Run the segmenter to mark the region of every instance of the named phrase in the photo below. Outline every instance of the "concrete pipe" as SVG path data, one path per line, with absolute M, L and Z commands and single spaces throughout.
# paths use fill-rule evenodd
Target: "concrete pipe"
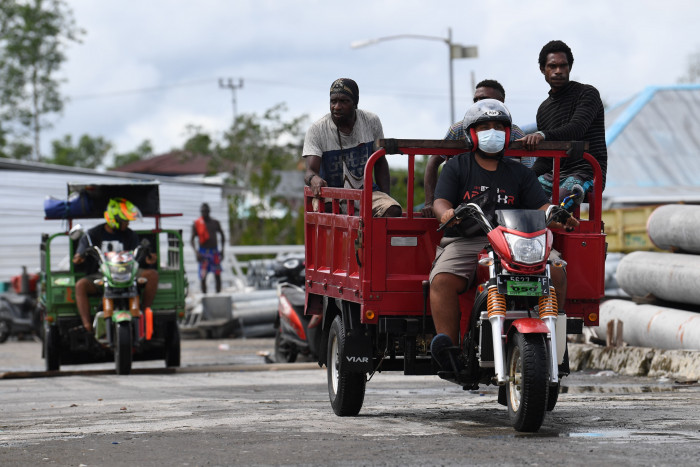
M 623 323 L 623 341 L 632 346 L 647 347 L 670 350 L 700 350 L 700 313 L 696 313 L 651 305 L 641 305 L 625 300 L 609 300 L 602 303 L 600 310 L 600 325 L 591 329 L 599 339 L 605 340 L 608 322 L 618 320 Z
M 660 249 L 700 254 L 700 206 L 694 205 L 664 205 L 654 210 L 647 220 L 647 232 L 651 241 Z
M 629 295 L 635 297 L 644 297 L 650 294 L 661 299 L 675 302 L 700 305 L 700 256 L 696 255 L 636 251 L 627 255 L 619 263 L 616 276 L 619 286 Z

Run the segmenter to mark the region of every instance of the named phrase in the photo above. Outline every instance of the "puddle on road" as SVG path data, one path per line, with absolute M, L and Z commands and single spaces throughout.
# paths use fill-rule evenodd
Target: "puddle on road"
M 651 431 L 647 432 L 626 430 L 604 430 L 593 432 L 580 432 L 562 433 L 552 432 L 520 433 L 502 434 L 490 437 L 491 438 L 593 438 L 612 441 L 645 441 L 652 442 L 659 441 L 663 442 L 682 441 L 696 441 L 700 440 L 700 435 L 693 432 L 663 432 Z
M 578 394 L 597 393 L 620 394 L 643 393 L 651 393 L 672 392 L 681 388 L 677 386 L 595 386 L 591 385 L 587 386 L 565 386 L 561 386 L 560 394 Z
M 692 388 L 700 389 L 699 385 L 668 384 L 668 385 L 623 386 L 611 385 L 581 385 L 569 386 L 561 385 L 560 394 L 591 394 L 595 393 L 616 394 L 631 394 L 672 392 Z M 367 385 L 366 393 L 378 395 L 383 394 L 400 395 L 404 396 L 413 395 L 432 395 L 450 393 L 465 393 L 477 396 L 483 396 L 497 394 L 497 387 L 493 386 L 485 386 L 477 390 L 470 390 L 464 391 L 457 386 L 449 386 L 437 388 L 388 388 L 374 387 Z

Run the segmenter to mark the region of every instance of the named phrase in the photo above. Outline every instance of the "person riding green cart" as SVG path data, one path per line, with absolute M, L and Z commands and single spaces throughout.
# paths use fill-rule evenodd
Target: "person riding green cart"
M 158 183 L 144 183 L 104 185 L 68 185 L 68 191 L 73 205 L 67 205 L 65 211 L 59 209 L 60 217 L 68 221 L 68 231 L 42 236 L 40 309 L 44 323 L 44 355 L 47 371 L 59 370 L 62 364 L 115 361 L 117 374 L 129 374 L 133 360 L 150 360 L 164 358 L 166 366 L 180 366 L 180 341 L 178 320 L 184 316 L 186 288 L 181 231 L 160 229 L 160 218 L 180 214 L 161 214 L 159 208 Z M 155 229 L 133 231 L 128 224 L 145 216 L 157 219 Z M 71 226 L 74 219 L 100 217 L 106 221 L 86 231 L 79 225 Z M 56 256 L 65 251 L 72 260 L 66 270 L 63 262 L 56 263 Z M 47 219 L 60 218 L 47 210 Z

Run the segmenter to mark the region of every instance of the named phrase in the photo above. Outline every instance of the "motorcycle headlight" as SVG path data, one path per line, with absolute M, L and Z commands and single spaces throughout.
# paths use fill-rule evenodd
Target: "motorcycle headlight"
M 110 264 L 109 267 L 111 277 L 114 282 L 126 282 L 130 280 L 132 274 L 131 265 L 127 264 Z
M 528 238 L 523 237 L 513 234 L 503 233 L 510 248 L 513 260 L 525 264 L 535 264 L 543 261 L 545 252 L 546 238 L 545 234 L 536 237 Z

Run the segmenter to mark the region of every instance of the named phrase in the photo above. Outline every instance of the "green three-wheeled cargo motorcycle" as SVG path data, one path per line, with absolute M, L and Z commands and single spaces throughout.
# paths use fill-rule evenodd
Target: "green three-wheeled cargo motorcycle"
M 114 361 L 117 374 L 131 373 L 132 361 L 163 359 L 167 367 L 178 367 L 180 363 L 180 335 L 178 323 L 184 316 L 187 287 L 184 265 L 182 230 L 162 229 L 160 223 L 162 218 L 182 215 L 160 213 L 158 182 L 129 182 L 125 183 L 103 184 L 68 184 L 68 200 L 47 199 L 45 206 L 46 219 L 63 219 L 63 230 L 52 234 L 42 234 L 40 252 L 41 272 L 40 276 L 39 309 L 43 323 L 43 355 L 46 371 L 57 371 L 63 365 Z M 138 225 L 130 225 L 141 242 L 134 251 L 114 251 L 112 244 L 90 245 L 90 253 L 99 266 L 99 271 L 93 281 L 99 293 L 88 297 L 94 333 L 86 333 L 76 306 L 76 283 L 88 273 L 72 260 L 85 229 L 74 221 L 94 219 L 94 225 L 104 222 L 103 215 L 110 199 L 123 198 L 137 206 L 143 218 L 154 218 L 155 228 L 140 229 Z M 152 305 L 145 309 L 139 305 L 145 282 L 138 272 L 143 251 L 156 254 L 157 260 L 151 267 L 157 271 L 158 286 Z

